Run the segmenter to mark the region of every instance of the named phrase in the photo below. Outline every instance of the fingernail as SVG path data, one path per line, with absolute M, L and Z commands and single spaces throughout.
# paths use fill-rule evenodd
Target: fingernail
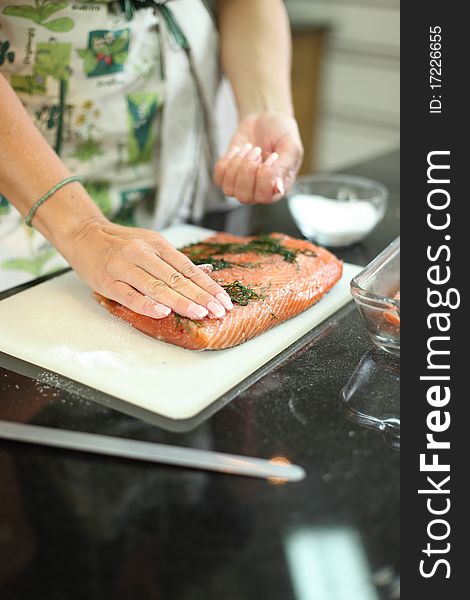
M 196 320 L 198 320 L 202 319 L 208 315 L 208 310 L 205 308 L 194 303 L 193 302 L 188 309 L 187 313 L 189 318 Z
M 212 301 L 207 304 L 207 308 L 212 315 L 217 318 L 220 318 L 225 316 L 225 309 L 219 304 L 215 302 Z
M 155 316 L 155 318 L 163 318 L 169 315 L 172 311 L 169 307 L 168 307 L 158 303 L 153 305 L 154 312 Z
M 275 202 L 279 201 L 283 196 L 283 194 L 278 194 L 280 193 L 276 194 L 272 197 L 272 201 Z
M 275 187 L 274 191 L 277 192 L 279 192 L 279 194 L 284 195 L 285 191 L 285 189 L 283 181 L 281 177 L 276 177 L 275 182 Z
M 250 151 L 253 147 L 252 144 L 248 143 L 246 143 L 242 150 L 241 150 L 239 154 L 239 158 L 245 158 Z
M 197 267 L 202 271 L 207 274 L 211 273 L 213 270 L 213 265 L 211 264 L 202 264 Z
M 261 155 L 262 151 L 260 147 L 256 146 L 250 150 L 250 151 L 246 157 L 246 159 L 252 161 L 256 161 Z
M 227 159 L 231 159 L 235 156 L 240 152 L 240 148 L 239 146 L 235 146 L 227 153 L 226 157 Z
M 226 310 L 230 310 L 233 309 L 233 304 L 228 294 L 224 293 L 220 292 L 222 293 L 217 294 L 216 297 L 219 302 L 224 306 Z
M 278 153 L 274 152 L 265 160 L 264 165 L 270 167 L 268 166 L 272 166 L 279 158 L 279 157 Z

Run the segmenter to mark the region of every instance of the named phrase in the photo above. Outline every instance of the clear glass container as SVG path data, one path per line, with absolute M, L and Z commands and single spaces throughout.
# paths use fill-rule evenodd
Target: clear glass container
M 376 345 L 386 351 L 399 354 L 400 350 L 400 240 L 399 236 L 388 246 L 351 281 L 351 292 L 371 338 Z
M 334 247 L 344 247 L 358 242 L 367 237 L 384 216 L 388 198 L 388 191 L 381 183 L 358 176 L 340 174 L 338 175 L 319 175 L 299 177 L 288 197 L 288 207 L 297 226 L 305 237 L 325 246 Z
M 384 353 L 377 349 L 372 347 L 362 358 L 355 371 L 341 393 L 341 398 L 348 418 L 356 424 L 382 432 L 385 440 L 393 449 L 400 450 L 400 366 L 399 357 Z

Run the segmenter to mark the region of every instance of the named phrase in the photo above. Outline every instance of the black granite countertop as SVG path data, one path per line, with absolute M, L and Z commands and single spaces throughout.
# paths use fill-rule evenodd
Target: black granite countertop
M 270 458 L 283 457 L 306 468 L 306 480 L 289 484 L 172 468 L 0 440 L 0 596 L 1 600 L 57 599 L 248 600 L 265 597 L 274 600 L 374 600 L 399 598 L 399 455 L 396 436 L 363 426 L 365 414 L 378 420 L 398 416 L 398 364 L 373 351 L 355 306 L 351 303 L 309 335 L 300 346 L 215 414 L 181 433 L 130 416 L 104 402 L 93 402 L 75 386 L 52 387 L 20 373 L 26 372 L 14 361 L 0 361 L 0 418 L 66 428 Z M 391 191 L 387 216 L 365 243 L 337 253 L 342 259 L 364 265 L 399 234 L 399 155 L 395 152 L 345 171 L 381 180 Z M 216 228 L 224 227 L 236 233 L 280 231 L 299 236 L 284 201 L 275 206 L 237 209 L 228 215 L 208 218 L 206 225 Z M 348 383 L 351 394 L 347 408 L 340 393 Z

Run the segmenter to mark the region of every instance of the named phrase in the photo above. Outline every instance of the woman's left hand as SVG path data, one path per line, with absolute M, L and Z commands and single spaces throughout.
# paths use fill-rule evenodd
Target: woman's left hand
M 218 160 L 214 169 L 214 181 L 223 191 L 226 196 L 232 196 L 244 204 L 262 203 L 267 204 L 277 201 L 292 187 L 303 159 L 303 148 L 296 121 L 290 115 L 275 113 L 260 113 L 246 116 L 241 121 L 225 155 Z

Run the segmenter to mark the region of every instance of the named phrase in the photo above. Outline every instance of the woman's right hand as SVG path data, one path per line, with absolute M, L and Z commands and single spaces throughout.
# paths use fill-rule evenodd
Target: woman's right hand
M 164 318 L 173 311 L 194 320 L 223 317 L 233 306 L 228 293 L 202 270 L 194 265 L 187 257 L 178 251 L 161 235 L 153 231 L 116 225 L 102 217 L 81 224 L 73 233 L 61 251 L 75 271 L 93 290 L 110 299 L 114 300 L 136 312 L 154 318 Z

